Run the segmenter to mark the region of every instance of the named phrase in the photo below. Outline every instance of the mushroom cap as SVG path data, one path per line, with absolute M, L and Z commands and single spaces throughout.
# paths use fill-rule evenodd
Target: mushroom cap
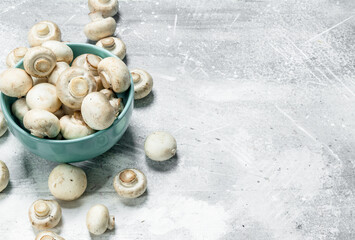
M 89 0 L 88 3 L 88 5 L 90 12 L 99 11 L 101 11 L 103 15 L 103 17 L 111 17 L 117 14 L 118 10 L 118 0 Z
M 28 34 L 28 40 L 31 47 L 40 46 L 43 42 L 51 40 L 55 40 L 60 41 L 61 39 L 61 32 L 59 28 L 54 22 L 48 21 L 41 21 L 32 26 Z
M 35 239 L 36 240 L 65 240 L 64 238 L 51 231 L 43 231 L 39 233 L 38 233 Z
M 27 48 L 25 47 L 19 47 L 14 49 L 8 54 L 8 55 L 6 59 L 6 63 L 8 67 L 14 67 L 25 55 L 27 51 Z
M 80 168 L 72 165 L 66 164 L 60 164 L 53 169 L 49 176 L 48 181 L 48 185 L 49 189 L 54 197 L 61 200 L 70 201 L 77 199 L 85 192 L 87 185 L 87 178 L 85 172 Z
M 65 70 L 70 67 L 68 63 L 64 62 L 57 62 L 55 67 L 52 72 L 49 76 L 48 78 L 48 82 L 54 85 L 56 85 L 56 83 L 61 73 Z
M 126 46 L 124 42 L 120 39 L 115 37 L 108 37 L 98 41 L 96 44 L 97 46 L 102 47 L 109 51 L 120 58 L 122 60 L 123 60 L 126 54 Z
M 41 109 L 46 110 L 53 113 L 60 109 L 60 108 L 62 104 L 58 97 L 57 96 L 56 87 L 53 85 L 49 83 L 40 83 L 32 88 L 27 94 L 26 98 L 26 102 L 30 109 Z
M 84 28 L 84 32 L 87 38 L 93 41 L 97 41 L 103 38 L 113 35 L 116 29 L 116 24 L 115 20 L 111 17 L 104 18 L 97 16 L 93 16 L 96 15 L 100 15 L 100 12 L 93 12 L 89 14 L 90 16 L 93 20 L 92 22 L 87 24 Z
M 95 235 L 100 235 L 104 233 L 107 229 L 111 230 L 113 229 L 115 224 L 115 220 L 114 216 L 110 216 L 107 207 L 101 204 L 97 204 L 90 208 L 87 214 L 86 219 L 86 224 L 89 231 L 91 233 Z
M 21 123 L 23 122 L 23 119 L 25 115 L 30 109 L 27 104 L 26 102 L 26 98 L 22 98 L 18 99 L 13 103 L 11 108 L 12 110 L 12 112 Z
M 61 218 L 62 214 L 60 205 L 54 200 L 44 200 L 40 199 L 38 200 L 37 200 L 30 206 L 29 211 L 29 219 L 33 227 L 37 229 L 42 230 L 53 228 L 58 224 Z
M 0 137 L 2 137 L 5 133 L 6 132 L 8 127 L 7 128 L 7 123 L 4 116 L 3 112 L 0 109 Z
M 102 58 L 96 55 L 92 54 L 82 54 L 75 58 L 75 59 L 72 64 L 72 67 L 81 67 L 87 70 L 94 76 L 98 76 L 97 68 L 99 63 L 102 59 Z
M 153 81 L 152 77 L 149 73 L 144 70 L 140 69 L 133 69 L 135 70 L 131 70 L 131 73 L 134 84 L 134 93 L 135 91 L 134 98 L 137 99 L 141 99 L 145 97 L 151 92 L 153 85 Z
M 82 103 L 81 110 L 82 115 L 84 120 L 88 126 L 95 130 L 102 130 L 107 128 L 111 126 L 114 121 L 116 117 L 114 108 L 111 105 L 109 101 L 103 93 L 99 92 L 92 92 L 85 97 Z
M 64 43 L 59 41 L 51 40 L 43 43 L 42 42 L 42 47 L 48 48 L 49 49 L 55 54 L 57 62 L 65 62 L 68 64 L 70 64 L 72 62 L 73 58 L 73 52 L 71 48 Z
M 10 176 L 9 171 L 6 165 L 3 161 L 0 160 L 0 192 L 2 192 L 7 186 L 8 185 Z
M 104 94 L 107 98 L 109 101 L 111 105 L 114 109 L 116 117 L 118 116 L 120 112 L 122 112 L 124 108 L 124 104 L 123 103 L 122 98 L 117 98 L 115 94 L 112 90 L 108 89 L 103 89 L 99 91 Z
M 36 136 L 40 138 L 46 137 L 50 138 L 54 138 L 55 137 L 59 134 L 60 130 L 60 124 L 58 118 L 52 113 L 42 109 L 32 109 L 26 113 L 23 119 L 23 121 L 24 127 L 30 131 L 32 135 Z
M 146 138 L 144 146 L 145 152 L 146 155 L 151 159 L 157 161 L 164 161 L 169 159 L 175 155 L 177 150 L 177 144 L 175 138 L 170 134 L 166 132 L 160 131 L 151 134 Z
M 0 74 L 0 91 L 7 95 L 8 96 L 13 97 L 17 97 L 19 98 L 25 96 L 27 93 L 32 87 L 33 83 L 32 79 L 23 69 L 15 68 L 9 68 Z
M 25 69 L 27 73 L 35 77 L 36 77 L 40 78 L 49 76 L 56 65 L 56 56 L 50 49 L 40 46 L 29 48 L 24 58 L 23 64 Z
M 82 102 L 85 96 L 92 92 L 95 92 L 97 89 L 96 82 L 93 75 L 88 71 L 82 68 L 78 67 L 71 67 L 64 70 L 60 75 L 58 79 L 56 84 L 57 94 L 62 103 L 67 106 L 73 109 L 80 110 Z
M 115 189 L 119 196 L 123 197 L 124 198 L 136 198 L 140 196 L 146 191 L 147 185 L 147 179 L 144 173 L 136 169 L 125 169 L 117 174 L 114 179 L 113 184 Z
M 94 133 L 94 130 L 89 127 L 84 121 L 79 110 L 72 115 L 67 115 L 63 116 L 60 120 L 61 132 L 62 136 L 66 139 L 74 139 L 83 137 Z
M 128 69 L 126 65 L 121 59 L 113 57 L 107 57 L 100 62 L 98 66 L 98 72 L 103 85 L 106 89 L 111 88 L 112 88 L 113 91 L 117 93 L 121 93 L 125 91 L 129 88 L 130 84 L 130 74 Z

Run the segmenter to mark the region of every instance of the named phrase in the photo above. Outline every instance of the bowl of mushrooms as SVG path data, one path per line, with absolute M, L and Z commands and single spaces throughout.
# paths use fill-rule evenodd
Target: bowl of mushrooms
M 40 46 L 34 46 L 26 51 L 23 59 L 16 64 L 14 68 L 9 68 L 0 75 L 1 107 L 10 131 L 28 150 L 37 155 L 48 160 L 66 163 L 87 160 L 98 156 L 110 149 L 122 136 L 128 127 L 133 110 L 134 94 L 134 87 L 133 80 L 125 63 L 112 53 L 100 47 L 92 45 L 79 43 L 65 43 L 57 41 L 47 41 Z

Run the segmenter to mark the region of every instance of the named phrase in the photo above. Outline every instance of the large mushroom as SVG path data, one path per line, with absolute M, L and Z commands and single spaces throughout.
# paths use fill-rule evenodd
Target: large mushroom
M 36 240 L 65 240 L 65 239 L 54 232 L 50 231 L 43 231 L 39 233 L 38 233 L 35 239 Z
M 21 98 L 19 99 L 18 99 L 13 103 L 11 108 L 12 110 L 12 112 L 21 123 L 23 122 L 23 119 L 25 115 L 30 109 L 26 102 L 26 98 Z
M 153 81 L 152 77 L 149 73 L 144 70 L 140 69 L 133 69 L 135 70 L 131 70 L 131 74 L 134 84 L 134 93 L 135 91 L 134 98 L 137 99 L 141 99 L 145 97 L 151 92 L 153 85 Z
M 27 51 L 27 48 L 25 47 L 19 47 L 14 49 L 8 54 L 8 55 L 6 59 L 6 63 L 8 67 L 14 67 L 25 55 Z
M 48 77 L 56 65 L 56 57 L 54 53 L 50 50 L 46 48 L 41 46 L 37 46 L 38 47 L 29 48 L 24 58 L 23 64 L 25 69 L 27 73 L 35 77 L 41 78 L 42 77 Z
M 56 83 L 61 73 L 65 70 L 70 67 L 68 63 L 64 62 L 57 62 L 55 67 L 52 72 L 49 76 L 48 78 L 48 82 L 54 85 L 56 85 Z
M 126 46 L 124 42 L 120 39 L 115 37 L 109 37 L 102 39 L 97 42 L 96 45 L 105 49 L 109 51 L 120 58 L 122 60 L 123 60 L 126 54 Z
M 116 24 L 115 20 L 111 17 L 104 18 L 102 15 L 102 12 L 97 11 L 89 13 L 89 17 L 91 18 L 92 22 L 86 25 L 84 29 L 84 32 L 87 38 L 93 41 L 97 41 L 105 37 L 112 36 L 114 33 L 116 28 Z
M 25 96 L 30 89 L 32 88 L 33 84 L 32 78 L 22 69 L 16 68 L 10 68 L 1 73 L 0 78 L 0 91 L 4 93 L 6 95 L 11 97 L 15 97 L 19 98 Z
M 119 196 L 120 196 L 124 198 L 136 198 L 140 196 L 146 191 L 147 185 L 147 181 L 146 177 L 143 172 L 140 171 L 136 169 L 125 169 L 117 174 L 114 179 L 113 184 L 115 189 Z
M 59 134 L 60 130 L 60 123 L 58 118 L 52 113 L 42 109 L 32 109 L 26 113 L 23 119 L 23 123 L 25 128 L 29 130 L 31 133 L 33 135 L 40 138 L 48 137 L 49 138 L 53 138 L 57 136 Z
M 55 40 L 60 41 L 61 39 L 61 32 L 58 26 L 54 23 L 50 21 L 41 21 L 33 26 L 30 30 L 28 34 L 28 40 L 30 44 L 31 47 L 40 46 L 43 42 L 51 40 Z
M 3 161 L 0 160 L 0 192 L 2 192 L 7 186 L 8 185 L 10 176 L 9 171 L 6 165 Z
M 30 207 L 29 212 L 29 219 L 33 227 L 39 230 L 43 230 L 53 228 L 58 225 L 59 222 L 61 218 L 62 214 L 60 205 L 54 200 L 45 200 L 39 199 L 34 202 Z
M 107 229 L 111 230 L 114 228 L 115 224 L 115 217 L 111 215 L 110 217 L 107 207 L 101 204 L 97 204 L 90 208 L 87 214 L 86 219 L 86 224 L 89 231 L 91 233 L 95 235 L 100 235 L 104 233 Z
M 95 131 L 88 126 L 84 121 L 80 112 L 76 111 L 73 115 L 66 115 L 60 118 L 61 133 L 64 138 L 67 139 L 74 139 L 84 137 L 89 135 L 95 132 Z
M 170 134 L 166 132 L 160 131 L 151 134 L 146 138 L 144 146 L 145 154 L 151 159 L 157 161 L 163 161 L 167 160 L 171 158 L 176 154 L 177 148 L 177 144 L 175 138 Z
M 51 40 L 43 43 L 42 42 L 42 47 L 44 47 L 49 49 L 55 54 L 57 62 L 65 62 L 68 64 L 70 64 L 72 62 L 73 58 L 73 52 L 71 48 L 65 44 L 65 43 L 53 40 Z
M 104 18 L 105 17 L 111 17 L 118 13 L 118 0 L 88 0 L 88 5 L 90 12 L 101 11 Z
M 97 70 L 99 62 L 103 59 L 102 58 L 96 55 L 92 54 L 83 54 L 75 58 L 72 64 L 72 67 L 81 67 L 87 70 L 94 76 L 98 76 L 98 74 Z
M 57 98 L 56 88 L 55 86 L 49 83 L 40 83 L 32 88 L 27 94 L 26 98 L 26 102 L 30 109 L 41 109 L 46 110 L 53 113 L 60 109 L 60 108 L 62 104 L 58 97 Z

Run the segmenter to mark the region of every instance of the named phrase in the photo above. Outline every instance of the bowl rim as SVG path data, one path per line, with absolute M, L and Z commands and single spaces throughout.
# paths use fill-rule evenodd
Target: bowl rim
M 103 134 L 108 131 L 116 125 L 120 123 L 120 122 L 124 117 L 126 115 L 131 104 L 133 104 L 134 90 L 134 84 L 132 78 L 130 74 L 130 84 L 129 93 L 126 106 L 125 105 L 123 110 L 115 120 L 112 125 L 108 129 L 100 130 L 90 135 L 80 138 L 67 140 L 67 139 L 60 140 L 52 139 L 44 139 L 36 137 L 26 131 L 21 127 L 12 119 L 12 115 L 11 110 L 6 107 L 4 103 L 4 96 L 9 97 L 2 93 L 0 95 L 0 99 L 1 109 L 5 117 L 6 121 L 18 131 L 23 134 L 30 138 L 34 141 L 43 142 L 57 143 L 62 144 L 68 144 L 88 140 L 99 136 Z M 119 58 L 107 50 L 97 46 L 85 43 L 64 43 L 70 47 L 73 46 L 79 47 L 83 46 L 97 50 L 105 53 L 112 57 Z M 13 68 L 19 68 L 20 65 L 24 63 L 22 58 Z

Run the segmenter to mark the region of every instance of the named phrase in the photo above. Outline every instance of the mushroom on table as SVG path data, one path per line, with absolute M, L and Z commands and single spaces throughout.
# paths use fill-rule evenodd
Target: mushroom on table
M 89 16 L 92 21 L 92 22 L 87 24 L 84 28 L 84 32 L 87 38 L 93 41 L 97 41 L 101 39 L 106 37 L 111 36 L 114 34 L 116 28 L 116 24 L 115 20 L 111 17 L 104 18 L 102 14 L 104 14 L 102 12 L 98 11 L 94 11 L 89 14 Z
M 152 90 L 153 85 L 153 81 L 152 77 L 147 71 L 140 69 L 133 69 L 135 70 L 131 70 L 131 74 L 134 84 L 134 93 L 135 91 L 134 98 L 137 99 L 141 99 L 147 96 Z
M 91 233 L 95 235 L 100 235 L 104 233 L 107 229 L 111 230 L 114 228 L 115 224 L 115 217 L 111 215 L 110 217 L 107 207 L 101 204 L 97 204 L 90 208 L 87 214 L 86 219 L 86 224 L 89 231 Z
M 36 240 L 65 240 L 65 239 L 54 232 L 50 231 L 43 231 L 39 233 L 38 233 L 35 239 Z
M 10 176 L 9 171 L 6 165 L 3 161 L 0 160 L 0 192 L 2 192 L 7 186 L 8 185 Z
M 29 219 L 33 227 L 37 229 L 42 230 L 53 228 L 53 227 L 57 226 L 61 218 L 62 214 L 60 205 L 54 200 L 44 200 L 40 199 L 36 201 L 30 206 L 29 213 Z
M 114 179 L 113 184 L 115 189 L 119 196 L 126 198 L 136 198 L 140 196 L 146 191 L 147 185 L 147 179 L 143 172 L 140 171 L 136 169 L 125 169 L 117 174 Z
M 92 12 L 97 11 L 101 11 L 104 18 L 105 17 L 111 17 L 117 14 L 118 10 L 118 0 L 88 0 L 88 6 L 90 11 Z
M 146 138 L 144 146 L 145 154 L 151 159 L 157 161 L 163 161 L 167 160 L 171 158 L 176 154 L 177 148 L 177 144 L 175 138 L 169 133 L 161 131 L 159 131 L 151 134 Z
M 31 47 L 39 46 L 44 42 L 50 40 L 55 40 L 60 41 L 61 39 L 61 32 L 59 28 L 54 22 L 48 21 L 42 21 L 40 22 L 35 24 L 30 30 L 28 34 L 28 40 Z

